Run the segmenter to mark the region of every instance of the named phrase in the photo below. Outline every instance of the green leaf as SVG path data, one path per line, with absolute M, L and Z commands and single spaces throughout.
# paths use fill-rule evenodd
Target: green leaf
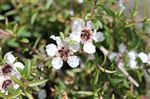
M 29 82 L 29 86 L 31 87 L 40 85 L 47 82 L 49 80 L 37 80 Z
M 32 95 L 32 94 L 27 91 L 25 91 L 25 93 L 28 98 L 29 99 L 34 99 Z
M 66 39 L 65 38 L 64 34 L 65 33 L 61 32 L 59 34 L 62 40 Z
M 94 75 L 94 84 L 95 86 L 98 82 L 99 76 L 100 71 L 99 73 L 99 69 L 96 69 L 96 71 Z
M 3 98 L 7 98 L 7 95 L 6 95 L 0 91 L 0 97 Z
M 18 47 L 19 45 L 17 41 L 15 40 L 17 39 L 11 39 L 7 41 L 7 45 L 11 47 Z
M 6 18 L 2 15 L 0 15 L 0 20 L 4 20 Z
M 113 94 L 111 98 L 111 99 L 115 99 L 115 95 Z
M 104 5 L 100 5 L 102 4 L 98 5 L 101 6 L 107 13 L 109 15 L 113 17 L 115 17 L 116 16 L 114 12 L 110 9 L 108 8 Z
M 23 82 L 14 76 L 11 77 L 13 81 L 17 83 L 20 87 L 24 87 L 24 86 Z
M 36 18 L 38 14 L 38 12 L 37 12 L 33 14 L 31 18 L 31 24 L 34 24 Z
M 45 6 L 46 9 L 49 9 L 53 1 L 54 0 L 47 0 L 47 2 Z
M 25 70 L 27 80 L 30 76 L 32 65 L 31 66 L 31 61 L 29 60 L 27 60 L 27 64 Z
M 11 98 L 16 98 L 20 95 L 22 94 L 22 90 L 18 89 L 12 94 L 14 95 L 11 95 Z
M 20 42 L 25 43 L 29 43 L 29 40 L 26 38 L 24 38 L 20 40 L 22 41 Z

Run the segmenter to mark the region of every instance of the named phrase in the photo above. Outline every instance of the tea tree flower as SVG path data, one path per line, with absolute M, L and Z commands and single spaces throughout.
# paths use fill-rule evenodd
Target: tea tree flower
M 15 75 L 19 78 L 20 78 L 20 74 L 18 70 L 16 69 L 19 68 L 23 69 L 24 67 L 24 65 L 20 62 L 15 62 L 16 58 L 14 56 L 11 52 L 9 52 L 5 54 L 4 57 L 4 61 L 7 63 L 1 67 L 1 73 L 2 71 L 3 75 L 7 75 L 6 76 L 10 74 L 11 75 Z
M 14 56 L 11 52 L 9 52 L 4 55 L 4 60 L 6 64 L 2 65 L 0 68 L 0 88 L 1 92 L 5 92 L 6 91 L 8 86 L 11 84 L 13 85 L 14 89 L 16 89 L 20 86 L 19 85 L 14 83 L 11 79 L 11 76 L 16 76 L 19 80 L 21 77 L 21 75 L 17 69 L 18 68 L 23 69 L 24 67 L 24 65 L 20 62 L 15 62 L 16 58 Z
M 74 56 L 74 52 L 77 52 L 79 50 L 79 46 L 77 45 L 73 46 L 75 45 L 68 44 L 70 43 L 66 40 L 63 40 L 59 37 L 52 35 L 51 38 L 56 41 L 57 45 L 53 44 L 52 43 L 47 45 L 46 47 L 46 51 L 48 55 L 52 58 L 52 66 L 56 69 L 60 69 L 63 65 L 63 61 L 67 61 L 67 63 L 68 63 L 70 67 L 74 68 L 78 66 L 79 64 L 79 59 L 75 54 Z
M 98 42 L 102 42 L 104 39 L 104 37 L 102 33 L 101 32 L 97 32 L 94 28 L 93 24 L 91 21 L 87 21 L 85 24 L 85 21 L 82 19 L 76 19 L 78 20 L 74 20 L 72 23 L 72 32 L 69 37 L 70 39 L 77 42 L 78 43 L 82 43 L 83 45 L 83 51 L 90 54 L 94 53 L 96 51 L 96 47 L 93 45 L 93 41 Z
M 120 46 L 118 47 L 119 51 L 118 53 L 116 52 L 114 52 L 110 53 L 108 57 L 110 61 L 116 60 L 114 61 L 118 62 L 123 61 L 123 57 L 125 53 L 127 50 L 126 45 L 122 43 L 118 45 Z
M 137 68 L 136 64 L 137 66 L 136 56 L 137 58 L 137 52 L 134 50 L 132 50 L 128 52 L 129 62 L 130 63 L 128 63 L 131 69 L 133 69 Z
M 150 53 L 148 54 L 144 54 L 146 53 L 142 52 L 138 54 L 138 56 L 144 64 L 145 63 L 146 63 L 150 65 Z

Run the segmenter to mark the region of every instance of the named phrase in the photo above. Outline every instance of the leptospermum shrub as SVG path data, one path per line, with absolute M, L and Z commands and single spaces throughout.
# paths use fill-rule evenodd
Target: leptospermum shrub
M 134 1 L 134 7 L 128 15 L 125 13 L 127 9 L 121 0 L 117 1 L 117 0 L 75 0 L 29 0 L 25 1 L 19 0 L 1 0 L 0 3 L 0 57 L 0 97 L 4 99 L 22 99 L 26 98 L 33 99 L 79 99 L 77 98 L 86 99 L 150 99 L 150 69 L 149 35 L 148 31 L 149 27 L 149 20 L 146 16 L 142 19 L 138 20 L 134 19 L 138 14 L 136 9 L 138 6 L 136 1 Z

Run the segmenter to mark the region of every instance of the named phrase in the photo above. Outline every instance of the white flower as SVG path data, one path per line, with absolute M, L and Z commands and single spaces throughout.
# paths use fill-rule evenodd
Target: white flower
M 148 63 L 150 66 L 150 52 L 148 55 L 143 52 L 142 51 L 139 55 L 138 53 L 139 58 L 141 59 L 143 63 Z
M 129 62 L 130 63 L 128 63 L 131 69 L 133 69 L 137 68 L 137 63 L 136 59 L 137 55 L 136 51 L 132 50 L 129 52 L 128 51 Z
M 57 37 L 53 35 L 49 38 L 51 38 L 56 41 L 57 45 L 57 47 L 54 43 L 53 45 L 52 43 L 47 45 L 46 47 L 46 51 L 48 55 L 52 58 L 52 66 L 56 69 L 60 69 L 63 65 L 63 61 L 67 61 L 67 63 L 68 63 L 70 67 L 74 68 L 78 66 L 79 64 L 79 58 L 73 54 L 73 53 L 78 51 L 80 47 L 80 45 L 78 44 L 70 44 L 67 38 L 67 40 L 61 40 L 61 38 L 59 37 Z
M 96 51 L 96 47 L 92 44 L 93 41 L 98 42 L 102 42 L 104 39 L 104 35 L 100 32 L 96 32 L 96 30 L 95 30 L 92 22 L 91 21 L 87 21 L 86 25 L 83 19 L 76 19 L 78 20 L 74 20 L 72 23 L 72 32 L 69 37 L 69 39 L 70 39 L 77 42 L 78 43 L 82 42 L 81 43 L 83 44 L 83 48 L 84 52 L 91 54 L 95 52 Z
M 24 67 L 24 65 L 20 62 L 15 62 L 16 58 L 14 56 L 11 52 L 9 52 L 5 54 L 4 57 L 4 61 L 7 63 L 5 64 L 4 65 L 0 67 L 0 75 L 1 73 L 0 78 L 0 91 L 3 92 L 7 93 L 7 87 L 11 84 L 12 84 L 14 89 L 16 89 L 20 86 L 19 85 L 15 83 L 11 80 L 11 76 L 14 76 L 19 79 L 21 78 L 21 75 L 17 69 L 18 68 L 23 69 Z
M 122 43 L 118 45 L 120 46 L 118 47 L 119 51 L 117 54 L 117 52 L 113 52 L 109 54 L 108 59 L 111 61 L 116 60 L 114 61 L 119 62 L 123 60 L 124 53 L 127 51 L 126 45 Z
M 14 75 L 18 78 L 22 77 L 21 76 L 18 70 L 17 69 L 17 68 L 24 69 L 24 65 L 20 62 L 15 62 L 16 58 L 14 56 L 11 52 L 9 52 L 4 55 L 4 59 L 6 63 L 1 69 L 1 72 L 5 75 L 7 76 L 8 74 L 13 75 Z
M 12 81 L 10 77 L 0 76 L 0 91 L 3 93 L 7 94 L 8 91 L 7 90 L 8 86 L 11 85 L 12 85 L 14 89 L 20 88 L 19 87 L 19 85 Z

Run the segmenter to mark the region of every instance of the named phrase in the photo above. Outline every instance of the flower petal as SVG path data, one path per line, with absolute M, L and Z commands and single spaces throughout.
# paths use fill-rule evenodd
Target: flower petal
M 79 32 L 72 32 L 69 36 L 69 40 L 71 41 L 75 41 L 79 43 L 81 40 L 80 35 L 82 34 Z
M 130 60 L 129 61 L 129 65 L 131 69 L 134 69 L 138 67 L 136 66 L 137 64 L 136 60 L 132 59 Z
M 51 37 L 50 38 L 56 41 L 56 42 L 58 46 L 63 44 L 63 42 L 59 36 L 51 35 Z
M 16 59 L 12 53 L 13 52 L 9 52 L 4 55 L 4 60 L 9 64 L 10 64 L 14 63 Z
M 90 29 L 93 29 L 94 27 L 92 21 L 87 21 L 87 26 L 86 27 Z
M 148 61 L 148 57 L 145 53 L 141 52 L 142 53 L 138 54 L 139 58 L 141 59 L 143 63 L 147 63 Z
M 2 86 L 5 79 L 5 77 L 1 75 L 0 78 L 0 90 L 4 89 L 2 87 Z
M 56 46 L 57 45 L 52 44 L 48 44 L 46 47 L 46 51 L 49 56 L 51 57 L 55 56 L 58 50 Z
M 127 49 L 125 44 L 124 43 L 120 43 L 122 44 L 119 44 L 119 52 L 123 53 L 126 52 Z
M 131 59 L 136 59 L 137 55 L 136 51 L 134 50 L 130 50 L 132 51 L 128 52 L 128 57 Z
M 60 57 L 56 57 L 52 59 L 52 66 L 56 69 L 60 69 L 62 67 L 63 63 L 62 59 Z
M 79 64 L 79 58 L 76 56 L 70 56 L 67 61 L 67 63 L 68 63 L 70 67 L 74 68 L 78 66 Z
M 93 37 L 94 41 L 97 42 L 102 42 L 105 38 L 102 32 L 94 32 Z
M 113 52 L 109 54 L 108 58 L 111 62 L 112 61 L 115 59 L 118 54 L 114 52 Z
M 74 52 L 75 52 L 79 51 L 80 47 L 80 44 L 78 43 L 72 43 L 70 44 L 69 45 L 70 49 Z
M 93 44 L 93 43 L 88 42 L 84 44 L 83 47 L 84 52 L 91 54 L 93 54 L 96 50 L 96 48 Z
M 80 31 L 85 27 L 85 23 L 84 20 L 79 18 L 80 19 L 77 19 L 72 22 L 72 31 Z
M 13 65 L 13 67 L 18 68 L 18 67 L 22 69 L 24 69 L 24 65 L 20 62 L 15 62 Z

